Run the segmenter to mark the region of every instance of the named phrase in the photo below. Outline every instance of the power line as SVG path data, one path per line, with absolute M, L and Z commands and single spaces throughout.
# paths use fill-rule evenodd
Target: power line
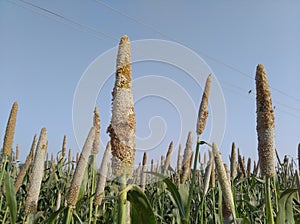
M 185 45 L 171 36 L 150 25 L 145 23 L 140 20 L 133 17 L 113 7 L 108 4 L 103 2 L 100 0 L 95 0 L 96 2 L 109 9 L 122 16 L 126 17 L 131 20 L 153 31 L 161 35 L 162 36 L 167 38 L 172 41 Z M 202 51 L 199 51 L 202 55 L 219 64 L 221 64 L 243 75 L 248 78 L 253 79 L 253 77 L 230 65 L 225 63 L 214 57 Z
M 285 96 L 294 100 L 300 102 L 300 99 L 297 98 L 291 95 L 286 93 L 281 90 L 270 86 L 270 88 Z
M 274 100 L 272 105 L 276 107 L 275 111 L 276 110 L 282 111 L 281 112 L 298 119 L 300 119 L 300 109 L 298 108 L 292 107 L 288 105 L 281 103 L 280 101 Z M 231 92 L 235 93 L 239 93 L 238 97 L 248 98 L 249 97 L 254 98 L 255 98 L 255 96 L 251 90 L 251 93 L 247 93 L 247 90 L 241 87 L 224 81 L 219 81 L 223 84 L 225 84 L 225 89 L 226 89 Z M 290 112 L 280 108 L 281 107 L 277 107 L 277 105 L 284 107 L 286 107 L 287 109 L 294 110 L 295 112 L 299 112 L 297 114 Z M 247 97 L 247 94 L 249 96 Z M 224 89 L 224 86 L 223 87 Z
M 239 91 L 245 95 L 253 95 L 253 93 L 254 93 L 252 89 L 248 90 L 246 89 L 228 82 L 222 80 L 221 83 L 226 84 L 224 85 L 230 86 L 234 88 L 239 90 Z M 300 113 L 300 108 L 297 108 L 286 104 L 276 100 L 272 101 L 277 105 L 279 105 L 287 108 L 296 112 Z M 250 90 L 250 94 L 249 92 Z M 248 94 L 247 92 L 248 91 Z
M 99 39 L 101 38 L 96 34 L 100 34 L 111 40 L 117 41 L 118 39 L 110 35 L 108 35 L 95 29 L 90 27 L 68 18 L 58 13 L 54 12 L 42 7 L 29 2 L 22 0 L 18 0 L 31 7 L 27 7 L 16 2 L 11 0 L 7 0 L 21 7 L 47 17 L 53 19 L 58 22 L 62 22 L 60 19 L 69 23 L 62 23 L 70 27 L 70 23 L 77 26 L 71 26 L 71 27 L 75 28 L 80 31 L 85 31 L 91 33 Z M 159 31 L 151 26 L 148 25 L 116 9 L 114 11 L 135 21 L 140 24 L 145 25 L 152 30 L 161 34 L 175 41 L 174 38 L 168 36 Z M 207 57 L 213 58 L 216 62 L 225 66 L 253 80 L 254 78 L 239 70 L 234 67 L 214 58 L 207 55 Z M 300 112 L 300 109 L 287 105 L 278 101 L 273 101 L 277 104 L 287 108 L 295 111 Z M 239 92 L 246 93 L 247 90 L 244 90 L 242 87 L 234 85 L 230 83 L 226 84 L 235 88 L 239 90 Z M 274 90 L 275 90 L 288 97 L 291 97 L 298 101 L 298 99 L 288 95 L 282 91 L 275 88 L 269 87 Z M 281 111 L 290 115 L 294 117 L 299 118 L 299 116 L 284 110 L 280 109 Z M 103 5 L 112 9 L 115 9 L 106 4 L 101 2 L 100 0 L 95 0 Z M 227 82 L 222 81 L 225 85 Z M 41 11 L 45 13 L 41 13 Z M 100 39 L 103 40 L 103 38 Z
M 167 38 L 175 42 L 177 42 L 183 45 L 185 45 L 171 36 L 148 24 L 142 21 L 123 12 L 100 0 L 94 0 L 98 3 L 114 12 L 131 20 L 155 32 L 161 35 L 162 36 Z M 234 71 L 250 79 L 255 80 L 254 76 L 248 74 L 235 67 L 220 60 L 202 51 L 199 51 L 202 55 L 213 61 L 226 67 L 233 71 Z M 286 93 L 279 89 L 274 87 L 270 86 L 271 89 L 276 91 L 281 94 L 296 101 L 300 102 L 300 99 L 296 98 L 296 97 Z
M 115 8 L 106 3 L 99 0 L 95 0 L 96 2 L 120 15 L 126 17 L 135 22 L 157 33 L 164 37 L 165 37 L 175 42 L 177 42 L 176 40 L 167 34 L 150 25 L 145 23 L 140 20 L 133 17 Z
M 299 116 L 295 114 L 279 108 L 276 108 L 277 111 L 277 109 L 286 114 L 295 118 L 300 119 L 300 116 Z
M 300 109 L 295 107 L 290 106 L 286 104 L 282 103 L 278 101 L 274 101 L 275 103 L 282 106 L 290 109 L 291 110 L 298 112 L 300 112 Z
M 29 2 L 22 0 L 18 0 L 24 4 L 20 4 L 15 1 L 9 0 L 8 1 L 22 8 L 47 17 L 63 24 L 71 27 L 76 29 L 80 31 L 84 31 L 94 35 L 97 39 L 104 40 L 110 40 L 110 43 L 112 39 L 114 43 L 118 40 L 112 36 L 100 31 L 99 31 L 92 27 L 90 27 L 84 24 L 82 24 L 74 20 L 68 18 L 56 12 L 51 11 L 45 8 Z M 101 37 L 99 35 L 100 33 Z M 63 20 L 64 22 L 61 21 Z

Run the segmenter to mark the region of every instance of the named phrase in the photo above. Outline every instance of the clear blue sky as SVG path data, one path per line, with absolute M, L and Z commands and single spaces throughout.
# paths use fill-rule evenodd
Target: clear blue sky
M 63 137 L 66 133 L 68 140 L 68 147 L 80 152 L 75 139 L 72 124 L 72 103 L 77 84 L 91 62 L 106 51 L 116 46 L 121 36 L 127 34 L 132 41 L 144 39 L 158 39 L 176 41 L 194 51 L 206 61 L 221 85 L 226 105 L 226 128 L 223 142 L 220 148 L 224 158 L 228 158 L 232 141 L 236 143 L 245 157 L 257 158 L 256 116 L 255 95 L 255 68 L 258 63 L 263 64 L 267 70 L 275 112 L 276 146 L 281 156 L 286 154 L 296 158 L 297 146 L 300 141 L 300 94 L 299 90 L 300 76 L 300 24 L 300 1 L 188 1 L 133 1 L 129 2 L 117 1 L 112 2 L 91 0 L 85 1 L 27 1 L 53 13 L 31 6 L 23 1 L 13 0 L 1 0 L 0 7 L 0 136 L 2 141 L 10 109 L 14 101 L 19 101 L 19 109 L 14 146 L 19 143 L 22 159 L 27 154 L 34 134 L 40 132 L 41 127 L 47 127 L 49 142 L 48 151 L 55 153 L 60 150 Z M 158 97 L 150 96 L 136 103 L 137 123 L 137 135 L 144 138 L 151 134 L 148 124 L 151 117 L 160 116 L 164 119 L 166 124 L 165 135 L 161 143 L 155 150 L 155 160 L 161 153 L 165 155 L 169 143 L 172 139 L 176 145 L 186 143 L 179 139 L 180 114 L 170 102 Z M 203 90 L 180 69 L 154 62 L 141 62 L 133 65 L 133 79 L 153 75 L 160 75 L 179 83 L 188 93 L 198 109 Z M 105 132 L 110 120 L 111 100 L 111 93 L 114 78 L 112 75 L 101 89 L 96 103 L 100 110 L 101 120 L 101 137 L 104 144 L 108 141 L 108 136 Z M 206 132 L 203 136 L 204 141 L 209 138 L 210 119 Z M 137 160 L 142 159 L 140 151 L 137 155 Z M 163 134 L 157 128 L 154 133 Z M 188 128 L 194 132 L 195 126 Z M 91 122 L 92 117 L 84 118 Z

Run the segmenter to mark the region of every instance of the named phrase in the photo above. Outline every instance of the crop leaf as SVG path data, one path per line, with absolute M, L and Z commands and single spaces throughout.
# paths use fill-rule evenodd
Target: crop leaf
M 11 178 L 8 172 L 6 174 L 5 187 L 5 191 L 7 202 L 8 207 L 10 212 L 11 223 L 13 224 L 16 223 L 17 211 L 16 192 L 15 194 L 14 186 L 12 182 Z
M 151 205 L 145 194 L 140 187 L 139 187 L 135 185 L 130 185 L 124 190 L 127 190 L 127 200 L 130 201 L 131 207 L 131 223 L 150 224 L 156 224 L 157 222 Z
M 278 203 L 279 205 L 279 210 L 276 219 L 276 224 L 282 224 L 284 223 L 289 224 L 293 224 L 295 223 L 294 218 L 292 201 L 297 190 L 298 189 L 287 189 L 282 193 Z

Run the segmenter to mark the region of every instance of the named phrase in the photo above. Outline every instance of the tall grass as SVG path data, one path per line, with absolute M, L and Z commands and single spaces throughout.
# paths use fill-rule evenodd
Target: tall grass
M 1 176 L 0 211 L 0 223 L 7 223 L 121 223 L 158 223 L 162 224 L 171 223 L 300 223 L 300 187 L 299 168 L 293 159 L 275 157 L 274 134 L 274 117 L 266 73 L 262 65 L 258 65 L 256 74 L 257 98 L 257 129 L 259 162 L 252 159 L 245 160 L 241 150 L 237 148 L 238 140 L 229 147 L 224 146 L 220 150 L 217 145 L 200 140 L 200 136 L 205 130 L 205 124 L 208 114 L 209 88 L 205 87 L 196 124 L 197 141 L 193 143 L 192 132 L 187 133 L 187 140 L 183 156 L 179 145 L 176 168 L 171 158 L 175 141 L 170 142 L 167 154 L 162 156 L 160 161 L 156 161 L 145 153 L 142 161 L 134 161 L 135 149 L 134 137 L 135 133 L 135 118 L 132 94 L 132 82 L 130 60 L 130 45 L 128 37 L 124 36 L 120 42 L 117 64 L 116 79 L 113 95 L 112 118 L 108 131 L 111 138 L 108 143 L 99 169 L 97 169 L 96 156 L 99 150 L 100 132 L 100 116 L 96 107 L 94 113 L 94 122 L 81 153 L 74 157 L 70 149 L 66 159 L 67 139 L 64 135 L 61 151 L 45 160 L 48 143 L 45 128 L 41 130 L 37 146 L 37 136 L 34 137 L 31 148 L 24 164 L 19 162 L 13 156 L 14 135 L 16 122 L 17 102 L 13 105 L 7 125 L 3 144 L 2 157 L 0 169 Z M 200 148 L 204 143 L 209 147 L 209 162 L 198 159 L 206 156 Z M 230 164 L 224 164 L 223 159 L 230 155 Z M 151 161 L 151 172 L 148 171 L 147 161 Z M 140 163 L 139 168 L 134 169 L 133 165 Z M 212 81 L 209 75 L 207 83 Z

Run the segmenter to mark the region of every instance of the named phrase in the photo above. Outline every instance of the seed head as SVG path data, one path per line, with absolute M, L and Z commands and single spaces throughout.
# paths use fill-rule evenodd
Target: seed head
M 143 160 L 141 174 L 141 179 L 140 184 L 143 191 L 145 190 L 146 180 L 146 172 L 145 174 L 147 167 L 146 168 L 147 160 L 147 154 L 145 151 L 143 155 Z
M 155 172 L 154 160 L 152 158 L 151 163 L 151 172 Z
M 271 97 L 267 76 L 263 65 L 259 64 L 257 67 L 255 81 L 256 79 L 256 91 L 257 121 L 257 125 L 258 147 L 259 157 L 261 161 L 260 164 L 261 171 L 263 176 L 273 177 L 276 174 L 275 169 L 275 154 L 274 131 L 274 116 Z
M 130 42 L 128 36 L 122 36 L 120 43 L 117 57 L 116 76 L 115 83 L 112 95 L 113 95 L 112 110 L 112 116 L 110 125 L 107 130 L 111 138 L 112 156 L 113 154 L 112 162 L 113 174 L 118 177 L 124 174 L 127 175 L 132 175 L 135 155 L 135 135 L 136 125 L 132 89 L 132 80 L 130 56 Z
M 95 107 L 94 112 L 94 117 L 93 124 L 95 128 L 95 141 L 94 139 L 92 154 L 94 155 L 98 154 L 99 150 L 100 140 L 100 117 L 99 112 L 97 107 Z
M 237 172 L 237 168 L 236 153 L 236 147 L 234 142 L 233 141 L 232 146 L 230 161 L 230 165 L 231 179 L 234 179 L 236 176 Z
M 66 151 L 66 135 L 64 135 L 63 139 L 62 150 L 61 154 L 60 159 L 63 159 L 65 157 Z
M 98 181 L 95 195 L 94 202 L 95 205 L 100 205 L 105 195 L 104 188 L 105 190 L 105 184 L 106 182 L 109 165 L 109 161 L 111 150 L 111 146 L 110 142 L 108 142 L 102 160 L 100 168 L 98 177 Z
M 247 163 L 247 177 L 250 177 L 251 173 L 251 159 L 249 156 Z
M 213 155 L 210 155 L 210 158 L 208 163 L 205 169 L 204 183 L 203 194 L 205 196 L 209 188 L 209 184 L 211 176 L 212 163 L 214 162 L 213 158 L 214 159 Z M 210 152 L 209 150 L 209 154 L 212 154 L 211 150 Z
M 18 143 L 16 146 L 16 151 L 15 160 L 18 161 L 19 157 L 19 153 L 20 151 Z
M 16 122 L 18 107 L 18 103 L 16 102 L 15 101 L 12 107 L 8 121 L 4 138 L 3 147 L 3 158 L 10 156 L 11 156 L 12 147 L 13 143 L 14 135 L 15 130 Z
M 188 136 L 185 149 L 184 152 L 183 163 L 182 168 L 181 183 L 184 183 L 186 181 L 190 174 L 190 170 L 191 168 L 190 163 L 192 156 L 193 151 L 192 150 L 192 134 L 191 130 L 188 134 Z
M 25 214 L 28 214 L 36 211 L 40 190 L 42 180 L 44 171 L 44 162 L 48 143 L 47 138 L 47 133 L 46 128 L 42 128 L 37 146 L 36 153 L 34 159 L 32 170 L 29 181 L 29 187 L 26 200 L 25 203 Z
M 181 174 L 182 169 L 182 165 L 183 157 L 181 153 L 181 144 L 179 144 L 178 151 L 177 166 L 177 173 L 180 174 Z
M 216 170 L 218 175 L 218 179 L 220 183 L 222 192 L 222 194 L 225 206 L 229 209 L 230 209 L 231 213 L 234 214 L 234 202 L 230 184 L 229 180 L 227 177 L 227 173 L 222 160 L 221 155 L 217 146 L 213 141 L 212 146 L 215 160 Z
M 21 187 L 22 183 L 27 171 L 30 166 L 34 156 L 34 150 L 36 147 L 37 136 L 35 134 L 32 143 L 30 152 L 26 159 L 26 160 L 23 167 L 19 173 L 14 184 L 15 193 L 16 191 L 17 193 L 20 187 Z
M 70 187 L 66 201 L 67 201 L 67 205 L 70 207 L 74 207 L 75 206 L 77 201 L 80 188 L 84 175 L 88 160 L 92 150 L 93 144 L 95 137 L 95 129 L 96 128 L 92 127 L 89 132 L 88 136 L 86 140 L 79 158 L 75 171 Z
M 171 141 L 171 142 L 168 149 L 166 157 L 166 160 L 164 166 L 164 172 L 168 172 L 168 169 L 170 164 L 172 151 L 173 149 L 173 141 Z
M 198 116 L 196 129 L 197 135 L 201 135 L 202 134 L 204 130 L 206 125 L 206 121 L 208 116 L 208 102 L 210 90 L 211 80 L 211 73 L 207 78 L 204 91 L 202 96 L 202 100 L 199 109 Z

